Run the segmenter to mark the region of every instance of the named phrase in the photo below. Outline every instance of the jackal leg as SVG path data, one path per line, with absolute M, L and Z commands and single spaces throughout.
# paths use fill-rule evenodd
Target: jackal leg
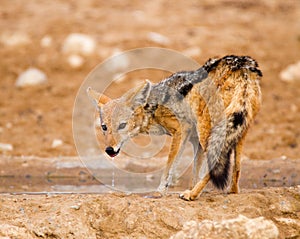
M 237 143 L 237 144 L 234 150 L 234 162 L 232 176 L 231 186 L 230 193 L 238 193 L 239 191 L 239 186 L 238 186 L 240 174 L 241 168 L 240 166 L 241 162 L 241 154 L 243 145 L 244 137 Z
M 199 180 L 200 179 L 199 175 L 200 167 L 201 165 L 203 152 L 202 151 L 201 145 L 200 145 L 198 137 L 192 137 L 190 140 L 193 146 L 194 159 L 193 164 L 193 175 L 192 186 L 194 187 Z
M 208 168 L 207 159 L 208 158 L 204 157 L 201 167 L 200 172 L 200 179 L 192 189 L 193 190 L 187 190 L 185 191 L 179 196 L 180 198 L 188 201 L 195 200 L 199 195 L 205 187 L 209 181 L 210 180 L 210 176 Z
M 208 171 L 205 176 L 194 186 L 192 190 L 187 190 L 185 191 L 179 196 L 180 198 L 188 201 L 195 200 L 205 187 L 209 181 L 210 180 L 210 176 Z
M 187 131 L 183 131 L 184 133 L 179 132 L 173 135 L 170 151 L 168 158 L 167 164 L 164 170 L 159 187 L 158 186 L 158 191 L 163 194 L 165 193 L 169 185 L 171 184 L 173 175 L 177 165 L 178 161 L 182 154 L 190 134 L 189 130 L 185 130 Z

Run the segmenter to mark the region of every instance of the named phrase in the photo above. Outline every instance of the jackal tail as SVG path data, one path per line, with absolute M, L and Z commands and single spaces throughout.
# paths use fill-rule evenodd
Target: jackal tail
M 239 113 L 235 113 L 230 116 L 229 119 L 225 119 L 221 121 L 212 129 L 208 144 L 207 151 L 207 160 L 209 171 L 210 177 L 212 182 L 217 188 L 222 189 L 226 187 L 228 183 L 230 164 L 230 158 L 232 154 L 235 150 L 236 144 L 240 141 L 244 134 L 247 129 L 247 125 L 245 112 L 241 112 Z
M 229 176 L 230 162 L 230 157 L 235 150 L 237 145 L 246 133 L 249 126 L 259 109 L 260 103 L 260 90 L 258 81 L 262 75 L 255 60 L 249 57 L 244 57 L 228 56 L 216 61 L 211 60 L 206 63 L 205 66 L 208 71 L 212 71 L 212 78 L 215 71 L 217 76 L 223 75 L 226 82 L 232 81 L 235 88 L 230 104 L 226 107 L 225 112 L 226 116 L 213 126 L 211 131 L 206 150 L 206 156 L 211 180 L 217 188 L 224 189 L 227 185 Z M 218 75 L 218 72 L 222 72 L 222 74 Z

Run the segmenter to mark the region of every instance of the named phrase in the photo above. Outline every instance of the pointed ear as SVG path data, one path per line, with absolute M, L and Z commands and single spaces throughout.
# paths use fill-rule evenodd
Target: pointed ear
M 104 95 L 97 92 L 90 87 L 87 88 L 87 93 L 89 97 L 92 101 L 94 105 L 98 108 L 105 104 L 111 100 L 110 98 Z
M 134 91 L 132 96 L 129 99 L 130 104 L 135 108 L 142 105 L 146 104 L 147 101 L 151 91 L 152 87 L 152 85 L 150 81 L 146 80 L 146 81 L 143 85 L 139 87 Z

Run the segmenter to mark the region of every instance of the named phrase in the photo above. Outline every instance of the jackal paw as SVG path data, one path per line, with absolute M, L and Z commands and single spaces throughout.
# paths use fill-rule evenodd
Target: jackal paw
M 192 201 L 196 199 L 196 197 L 192 194 L 191 190 L 187 190 L 185 191 L 179 195 L 180 198 L 187 201 Z
M 161 183 L 157 189 L 157 191 L 163 195 L 165 195 L 167 193 L 168 187 L 168 183 Z
M 232 185 L 231 189 L 230 189 L 229 193 L 234 194 L 238 194 L 239 192 L 239 187 L 236 185 Z

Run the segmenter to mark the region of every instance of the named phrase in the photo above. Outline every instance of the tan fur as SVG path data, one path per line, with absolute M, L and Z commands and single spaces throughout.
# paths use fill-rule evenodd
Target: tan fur
M 227 56 L 219 59 L 209 60 L 203 67 L 196 71 L 176 73 L 155 86 L 149 82 L 115 100 L 111 100 L 107 97 L 92 94 L 98 104 L 101 118 L 101 124 L 105 126 L 104 134 L 107 147 L 106 152 L 111 156 L 118 153 L 123 143 L 128 139 L 140 133 L 148 134 L 153 133 L 158 135 L 167 134 L 173 137 L 166 167 L 162 176 L 158 191 L 164 193 L 171 182 L 176 165 L 187 142 L 191 142 L 194 148 L 194 180 L 195 185 L 193 189 L 185 191 L 180 197 L 186 200 L 192 200 L 196 199 L 210 179 L 219 188 L 225 187 L 227 183 L 230 156 L 234 155 L 231 192 L 238 193 L 238 183 L 240 175 L 240 168 L 241 154 L 243 142 L 250 125 L 259 110 L 261 98 L 259 83 L 261 73 L 255 61 L 249 57 Z

